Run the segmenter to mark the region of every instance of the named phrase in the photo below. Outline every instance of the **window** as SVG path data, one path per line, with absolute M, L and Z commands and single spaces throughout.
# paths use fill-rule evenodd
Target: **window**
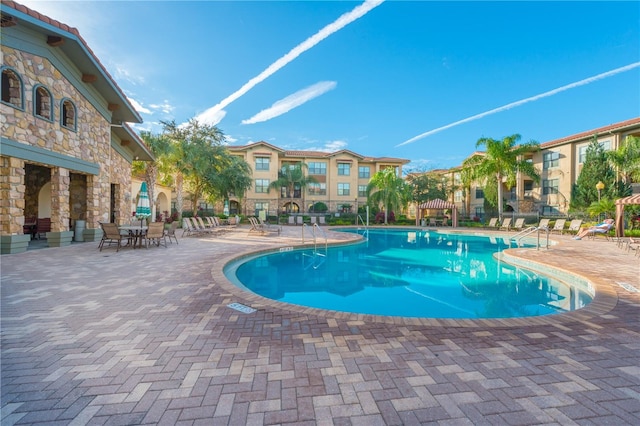
M 475 193 L 475 198 L 478 199 L 484 199 L 484 192 L 482 188 L 476 188 Z
M 523 185 L 524 193 L 524 197 L 532 197 L 533 195 L 532 193 L 534 185 L 534 182 L 530 180 L 524 180 Z
M 258 193 L 268 193 L 269 191 L 269 180 L 267 179 L 256 179 L 255 182 L 255 192 Z
M 255 160 L 255 170 L 258 171 L 267 171 L 269 170 L 270 158 L 266 157 L 256 157 Z
M 256 202 L 255 205 L 255 216 L 259 216 L 260 215 L 259 212 L 263 210 L 266 212 L 268 212 L 269 207 L 269 203 L 267 202 Z
M 461 175 L 460 173 L 454 173 L 454 181 L 455 185 L 460 185 L 462 184 L 462 180 Z
M 308 189 L 308 194 L 311 195 L 326 195 L 326 183 L 309 183 L 307 187 Z
M 289 193 L 289 188 L 287 187 L 281 187 L 280 191 L 281 195 L 281 198 L 301 198 L 302 190 L 301 192 L 301 187 L 298 185 L 294 185 L 294 189 L 293 194 Z
M 368 166 L 359 166 L 358 171 L 359 169 L 359 178 L 367 179 L 370 178 L 370 167 Z
M 350 176 L 350 172 L 351 164 L 347 163 L 338 163 L 338 175 L 341 176 Z
M 367 197 L 367 185 L 359 185 L 358 188 L 358 197 Z
M 24 109 L 24 98 L 22 81 L 18 74 L 11 69 L 5 67 L 2 68 L 1 89 L 1 101 L 4 103 L 20 109 Z
M 320 162 L 311 162 L 309 163 L 308 164 L 308 171 L 310 175 L 326 175 L 326 171 L 327 167 L 326 163 Z
M 604 141 L 600 142 L 601 147 L 606 151 L 611 150 L 611 141 L 609 140 Z
M 556 194 L 560 191 L 558 190 L 559 186 L 559 179 L 551 179 L 547 180 L 543 180 L 543 195 Z
M 542 215 L 544 216 L 548 216 L 559 215 L 560 213 L 558 206 L 557 206 L 546 205 L 542 206 Z
M 40 85 L 34 88 L 34 114 L 39 117 L 47 120 L 51 121 L 53 116 L 52 108 L 53 108 L 52 102 L 52 98 L 50 92 L 45 87 Z
M 587 147 L 586 145 L 578 148 L 578 162 L 579 164 L 583 164 L 585 162 L 586 158 L 586 153 L 588 145 Z
M 551 151 L 543 154 L 543 169 L 547 169 L 560 166 L 559 165 L 559 154 L 560 153 Z
M 338 183 L 338 195 L 341 196 L 349 196 L 350 194 L 350 184 L 348 183 Z
M 61 103 L 61 125 L 66 128 L 72 130 L 76 131 L 76 109 L 74 104 L 71 100 L 67 99 L 63 99 Z
M 454 193 L 454 202 L 462 202 L 463 198 L 462 196 L 463 192 L 462 190 L 456 190 Z

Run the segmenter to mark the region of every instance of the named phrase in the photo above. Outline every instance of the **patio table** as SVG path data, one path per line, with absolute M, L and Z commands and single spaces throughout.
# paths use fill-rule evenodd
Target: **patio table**
M 122 225 L 118 227 L 120 231 L 121 230 L 127 231 L 132 238 L 133 236 L 133 244 L 132 246 L 135 250 L 136 246 L 141 247 L 142 239 L 148 228 L 148 225 Z

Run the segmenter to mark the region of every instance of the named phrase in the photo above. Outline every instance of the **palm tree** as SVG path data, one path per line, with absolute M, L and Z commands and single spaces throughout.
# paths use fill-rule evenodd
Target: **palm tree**
M 607 151 L 606 154 L 608 159 L 620 174 L 623 183 L 627 184 L 640 181 L 640 137 L 627 136 L 622 144 L 615 151 Z
M 537 183 L 541 177 L 531 162 L 523 158 L 524 155 L 539 150 L 539 145 L 535 140 L 520 145 L 516 144 L 522 137 L 518 134 L 505 137 L 501 140 L 489 138 L 482 138 L 477 141 L 476 147 L 486 146 L 486 151 L 484 155 L 472 157 L 465 166 L 473 167 L 473 177 L 477 180 L 493 180 L 497 186 L 497 198 L 498 216 L 502 221 L 503 211 L 503 205 L 502 184 L 505 180 L 508 188 L 512 188 L 516 181 L 518 172 L 525 174 Z
M 314 177 L 305 175 L 303 168 L 307 168 L 306 163 L 298 163 L 294 164 L 286 164 L 282 166 L 278 179 L 270 183 L 269 188 L 278 191 L 280 197 L 282 197 L 282 189 L 285 189 L 285 198 L 295 198 L 295 192 L 298 188 L 302 193 L 305 187 L 312 183 L 316 183 L 317 181 Z M 289 213 L 291 210 L 291 203 L 289 203 Z
M 407 201 L 411 198 L 411 187 L 401 177 L 397 176 L 393 168 L 387 168 L 375 173 L 372 177 L 367 187 L 367 191 L 368 203 L 373 206 L 378 205 L 382 205 L 384 209 L 384 223 L 388 224 L 388 214 L 391 210 L 400 208 L 405 205 Z

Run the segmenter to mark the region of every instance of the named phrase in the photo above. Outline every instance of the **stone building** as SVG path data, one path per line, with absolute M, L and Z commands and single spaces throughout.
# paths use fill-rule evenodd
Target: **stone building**
M 154 158 L 143 142 L 126 123 L 142 123 L 141 118 L 113 79 L 90 49 L 77 30 L 12 1 L 3 1 L 1 15 L 2 80 L 0 110 L 1 143 L 0 148 L 0 223 L 2 254 L 25 251 L 32 232 L 31 223 L 42 224 L 37 233 L 47 238 L 49 246 L 67 245 L 72 241 L 74 227 L 79 220 L 84 226 L 83 239 L 91 241 L 101 238 L 100 222 L 108 221 L 122 223 L 130 216 L 131 190 L 131 165 L 134 160 L 150 161 Z

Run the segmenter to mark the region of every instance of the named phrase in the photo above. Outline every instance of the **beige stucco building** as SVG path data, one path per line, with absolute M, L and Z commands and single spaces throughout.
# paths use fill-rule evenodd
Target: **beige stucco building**
M 540 144 L 541 150 L 528 156 L 528 160 L 532 161 L 540 175 L 540 180 L 537 184 L 527 176 L 519 176 L 515 187 L 508 189 L 505 185 L 503 193 L 508 206 L 512 209 L 514 214 L 527 214 L 536 213 L 543 216 L 567 215 L 568 211 L 572 188 L 581 172 L 588 145 L 595 137 L 605 150 L 616 150 L 627 136 L 640 137 L 640 117 L 597 128 Z M 456 167 L 442 173 L 451 185 L 456 187 L 451 200 L 456 203 L 461 215 L 484 217 L 484 188 L 476 182 L 472 183 L 468 191 L 464 191 L 460 174 L 462 167 Z M 481 152 L 473 152 L 471 156 L 484 154 Z
M 231 214 L 237 213 L 256 216 L 261 209 L 271 216 L 284 212 L 305 213 L 313 211 L 313 206 L 319 203 L 325 204 L 329 212 L 344 211 L 355 211 L 354 207 L 366 204 L 366 188 L 371 178 L 376 172 L 389 167 L 394 168 L 398 176 L 402 176 L 402 167 L 410 160 L 387 157 L 368 157 L 346 150 L 333 152 L 305 151 L 293 151 L 285 150 L 265 142 L 259 142 L 248 145 L 228 147 L 232 154 L 240 156 L 250 165 L 253 178 L 253 186 L 247 192 L 242 200 L 236 197 L 231 198 L 229 208 Z M 292 194 L 268 188 L 270 184 L 278 179 L 278 175 L 283 167 L 301 164 L 305 164 L 303 168 L 305 175 L 312 177 L 317 181 L 304 188 L 296 188 Z
M 49 223 L 46 235 L 49 246 L 68 245 L 73 237 L 73 228 L 79 220 L 84 225 L 83 240 L 98 240 L 101 236 L 99 222 L 109 221 L 123 223 L 130 215 L 131 191 L 131 165 L 134 160 L 150 161 L 154 158 L 143 142 L 126 123 L 139 123 L 143 121 L 121 90 L 76 30 L 11 1 L 2 1 L 2 86 L 0 108 L 1 121 L 0 170 L 0 226 L 3 254 L 24 251 L 31 237 L 24 223 L 40 219 Z

